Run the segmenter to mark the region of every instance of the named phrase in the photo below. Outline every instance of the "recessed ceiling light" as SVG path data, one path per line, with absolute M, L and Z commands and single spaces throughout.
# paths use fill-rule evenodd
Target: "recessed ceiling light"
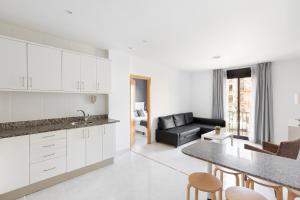
M 128 47 L 129 50 L 133 50 L 133 48 L 132 47 Z
M 147 43 L 149 41 L 145 40 L 142 40 L 143 43 Z
M 72 15 L 73 13 L 71 10 L 65 9 L 65 12 L 68 14 Z
M 213 59 L 220 59 L 222 57 L 220 56 L 216 55 L 218 56 L 213 56 Z

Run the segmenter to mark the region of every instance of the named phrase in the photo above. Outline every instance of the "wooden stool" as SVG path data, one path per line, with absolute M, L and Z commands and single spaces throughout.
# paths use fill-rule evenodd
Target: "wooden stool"
M 215 176 L 217 176 L 217 173 L 219 170 L 220 174 L 220 179 L 223 185 L 223 175 L 224 173 L 228 174 L 233 175 L 235 176 L 236 184 L 236 186 L 240 186 L 240 175 L 241 177 L 242 186 L 244 186 L 244 175 L 242 173 L 232 170 L 219 166 L 215 166 L 214 173 Z
M 288 189 L 288 200 L 295 200 L 295 198 L 300 197 L 300 191 L 297 191 L 292 189 Z
M 241 187 L 230 187 L 225 191 L 225 195 L 227 200 L 267 200 L 267 198 L 266 198 L 260 194 L 254 191 L 247 188 Z
M 247 176 L 246 187 L 251 189 L 254 190 L 254 183 L 267 187 L 275 189 L 274 190 L 276 195 L 276 199 L 279 200 L 283 200 L 283 187 L 280 185 L 267 181 L 257 178 L 249 176 Z
M 204 173 L 200 172 L 198 173 L 194 173 L 189 176 L 189 183 L 187 186 L 187 200 L 190 200 L 190 188 L 193 187 L 195 188 L 195 200 L 198 200 L 198 192 L 199 190 L 205 192 L 211 193 L 212 197 L 212 200 L 216 200 L 216 192 L 219 192 L 219 200 L 222 200 L 222 184 L 220 180 L 214 176 L 208 173 Z

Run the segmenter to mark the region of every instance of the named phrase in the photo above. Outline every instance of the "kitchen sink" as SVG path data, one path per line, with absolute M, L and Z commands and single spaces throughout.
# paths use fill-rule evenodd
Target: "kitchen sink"
M 75 126 L 79 124 L 87 125 L 88 124 L 92 124 L 93 122 L 92 121 L 84 122 L 80 122 L 76 121 L 78 122 L 71 122 L 70 125 Z

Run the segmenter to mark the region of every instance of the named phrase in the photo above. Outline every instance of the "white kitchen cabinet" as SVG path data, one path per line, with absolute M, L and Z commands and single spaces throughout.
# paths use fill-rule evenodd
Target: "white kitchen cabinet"
M 111 70 L 110 61 L 106 59 L 97 58 L 97 92 L 100 93 L 110 93 L 111 81 Z
M 110 124 L 108 124 L 104 125 L 103 143 L 103 160 L 110 159 L 108 158 L 113 158 L 116 152 L 116 124 L 114 123 Z
M 93 56 L 83 55 L 81 57 L 81 91 L 84 92 L 96 92 L 97 78 L 97 62 L 96 57 Z
M 28 44 L 28 90 L 47 91 L 60 91 L 62 88 L 62 77 L 61 70 L 62 72 L 61 63 L 61 50 L 56 48 L 41 46 L 30 44 Z
M 73 52 L 67 51 L 63 51 L 62 58 L 62 74 L 63 90 L 69 92 L 80 92 L 81 71 L 81 58 L 80 54 Z
M 24 136 L 5 138 L 0 140 L 0 194 L 8 192 L 25 186 L 29 184 L 29 135 Z
M 27 56 L 26 43 L 12 40 L 3 38 L 0 38 L 0 89 L 24 90 L 28 89 L 27 88 Z
M 85 133 L 84 128 L 80 128 L 76 129 L 73 129 L 67 130 L 67 172 L 81 168 L 85 166 Z
M 94 126 L 86 129 L 86 165 L 89 165 L 102 161 L 102 137 L 104 130 L 104 126 Z

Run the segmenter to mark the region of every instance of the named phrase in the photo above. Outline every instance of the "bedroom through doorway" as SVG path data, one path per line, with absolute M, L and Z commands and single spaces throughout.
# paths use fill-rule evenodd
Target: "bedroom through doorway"
M 131 148 L 136 147 L 142 147 L 147 144 L 151 144 L 151 113 L 150 96 L 151 78 L 149 77 L 137 75 L 130 75 L 130 144 Z

